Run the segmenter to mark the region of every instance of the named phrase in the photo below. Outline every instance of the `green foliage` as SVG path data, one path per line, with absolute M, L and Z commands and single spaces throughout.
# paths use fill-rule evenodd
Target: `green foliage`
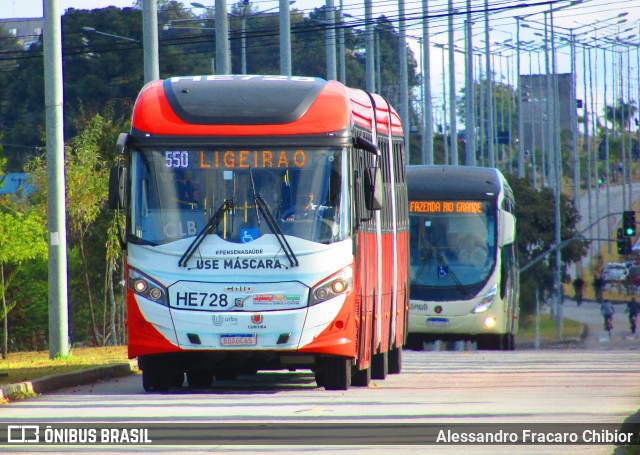
M 519 179 L 510 175 L 506 176 L 513 189 L 516 202 L 517 236 L 517 246 L 521 268 L 551 249 L 555 241 L 555 196 L 552 190 L 546 188 L 536 190 L 527 179 Z M 534 312 L 536 289 L 541 301 L 554 291 L 559 283 L 555 283 L 555 254 L 551 254 L 521 274 L 521 282 L 520 303 L 522 311 L 525 315 Z M 560 201 L 561 227 L 561 241 L 572 238 L 578 234 L 577 228 L 580 216 L 575 207 L 565 195 L 561 195 Z M 570 278 L 567 271 L 569 265 L 580 260 L 587 252 L 588 245 L 585 241 L 573 240 L 563 247 L 561 257 L 562 261 L 561 273 L 563 282 L 568 282 Z
M 84 31 L 85 26 L 106 33 L 142 41 L 141 1 L 134 8 L 68 9 L 63 17 L 64 137 L 68 139 L 65 150 L 66 203 L 68 246 L 69 323 L 72 342 L 103 342 L 107 339 L 123 339 L 114 331 L 123 329 L 123 318 L 112 319 L 122 300 L 118 295 L 109 294 L 111 290 L 124 291 L 116 285 L 122 280 L 122 267 L 115 226 L 119 220 L 105 207 L 109 167 L 117 162 L 114 146 L 119 133 L 129 130 L 133 103 L 144 83 L 142 44 Z M 0 76 L 0 128 L 7 158 L 6 171 L 31 173 L 36 190 L 30 198 L 32 213 L 23 207 L 13 211 L 38 220 L 30 234 L 40 233 L 46 251 L 47 182 L 45 143 L 43 44 L 38 43 L 25 51 L 12 36 L 0 29 L 0 50 L 7 59 Z M 160 77 L 211 73 L 211 58 L 215 56 L 215 39 L 211 24 L 212 10 L 202 11 L 202 16 L 176 0 L 158 0 Z M 12 274 L 13 286 L 5 286 L 10 306 L 11 349 L 47 348 L 47 258 L 39 257 L 19 264 L 6 263 L 6 276 Z M 233 73 L 239 73 L 241 66 L 240 14 L 245 13 L 248 74 L 280 74 L 278 11 L 262 13 L 256 4 L 249 4 L 246 10 L 237 5 L 230 7 L 235 16 L 230 22 Z M 307 15 L 294 7 L 291 14 L 292 62 L 293 74 L 326 78 L 325 7 L 319 8 Z M 381 94 L 398 105 L 398 33 L 390 20 L 380 16 L 375 23 L 381 58 Z M 359 88 L 365 87 L 364 32 L 348 27 L 345 31 L 347 85 Z M 411 53 L 408 58 L 410 87 L 417 85 L 416 62 Z M 4 240 L 0 245 L 4 254 L 18 254 L 18 249 L 6 249 Z M 0 152 L 0 167 L 4 164 Z

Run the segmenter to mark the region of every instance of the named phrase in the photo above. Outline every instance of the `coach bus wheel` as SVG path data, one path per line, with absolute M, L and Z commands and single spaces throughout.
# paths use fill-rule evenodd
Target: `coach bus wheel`
M 402 347 L 398 347 L 390 350 L 388 354 L 388 374 L 397 374 L 401 373 L 402 367 Z
M 502 349 L 505 350 L 512 351 L 516 350 L 515 336 L 511 333 L 506 333 L 508 334 L 503 335 L 502 345 Z
M 318 387 L 323 387 L 324 385 L 324 373 L 322 369 L 315 369 L 314 372 L 315 380 Z
M 502 343 L 501 344 L 502 339 L 502 335 L 490 334 L 484 334 L 486 335 L 481 335 L 477 337 L 477 350 L 500 350 Z
M 388 368 L 388 352 L 381 352 L 383 353 L 374 354 L 371 361 L 371 377 L 374 379 L 385 379 L 387 374 Z
M 210 387 L 212 383 L 213 379 L 213 372 L 205 370 L 192 370 L 187 372 L 187 379 L 188 383 L 191 388 L 203 388 Z
M 365 387 L 369 386 L 371 378 L 371 367 L 367 367 L 366 369 L 361 370 L 357 370 L 351 377 L 351 385 L 358 387 Z
M 328 357 L 324 359 L 323 376 L 324 388 L 327 390 L 347 390 L 350 384 L 351 376 L 351 360 L 343 357 Z
M 409 350 L 418 351 L 422 351 L 424 348 L 424 341 L 423 337 L 418 334 L 409 334 L 406 341 L 404 346 Z

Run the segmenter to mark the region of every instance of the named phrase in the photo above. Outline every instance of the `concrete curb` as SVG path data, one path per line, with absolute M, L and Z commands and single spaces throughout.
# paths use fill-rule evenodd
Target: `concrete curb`
M 10 398 L 15 395 L 24 394 L 42 393 L 53 390 L 68 387 L 94 382 L 105 379 L 124 376 L 135 373 L 131 363 L 127 362 L 101 366 L 64 374 L 47 376 L 24 382 L 6 385 L 0 388 L 0 399 Z

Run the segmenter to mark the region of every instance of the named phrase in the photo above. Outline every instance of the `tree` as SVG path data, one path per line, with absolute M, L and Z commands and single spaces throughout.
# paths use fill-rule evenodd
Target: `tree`
M 17 210 L 17 205 L 5 196 L 3 203 L 3 209 L 0 213 L 0 264 L 0 292 L 2 296 L 2 318 L 4 323 L 2 353 L 2 358 L 6 359 L 8 348 L 8 314 L 15 307 L 16 302 L 7 303 L 6 292 L 21 268 L 24 262 L 28 260 L 46 258 L 48 253 L 45 224 L 35 210 L 27 210 L 25 214 Z
M 527 179 L 518 179 L 510 174 L 506 176 L 513 189 L 516 202 L 517 236 L 516 238 L 520 264 L 523 266 L 537 258 L 553 247 L 555 240 L 555 196 L 552 190 L 546 188 L 538 191 L 533 187 Z M 537 289 L 541 298 L 547 298 L 561 283 L 555 283 L 555 255 L 551 254 L 521 274 L 521 306 L 523 313 L 532 313 L 535 306 L 534 297 Z M 561 241 L 573 238 L 578 234 L 577 228 L 580 216 L 575 207 L 567 196 L 561 195 L 560 201 L 561 225 Z M 567 244 L 562 250 L 562 281 L 566 282 L 570 279 L 567 269 L 570 264 L 578 261 L 587 254 L 588 242 L 576 240 Z
M 71 248 L 77 248 L 82 269 L 79 275 L 83 277 L 85 290 L 83 295 L 76 295 L 74 301 L 79 302 L 86 302 L 89 315 L 89 325 L 94 343 L 104 342 L 106 331 L 103 326 L 101 331 L 98 326 L 98 317 L 100 313 L 105 314 L 105 309 L 96 309 L 95 299 L 103 294 L 99 292 L 100 288 L 91 284 L 103 282 L 104 259 L 106 254 L 98 254 L 106 249 L 106 221 L 101 218 L 107 197 L 108 174 L 105 158 L 107 146 L 112 150 L 116 135 L 114 131 L 113 111 L 107 110 L 104 116 L 97 114 L 85 120 L 80 134 L 74 138 L 66 149 L 65 161 L 67 220 Z M 33 173 L 37 188 L 32 200 L 42 213 L 46 213 L 46 161 L 43 156 L 35 159 L 28 165 L 28 170 Z M 76 270 L 72 270 L 71 293 L 80 292 L 73 280 L 77 280 Z M 89 242 L 91 248 L 86 248 Z M 77 328 L 76 333 L 82 329 Z
M 626 104 L 623 99 L 619 99 L 614 107 L 609 105 L 605 106 L 605 116 L 607 120 L 617 126 L 619 131 L 629 130 L 632 119 L 637 111 L 635 101 L 631 101 Z

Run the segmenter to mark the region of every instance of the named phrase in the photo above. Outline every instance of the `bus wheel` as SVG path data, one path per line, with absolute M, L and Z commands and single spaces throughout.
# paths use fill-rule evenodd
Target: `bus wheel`
M 357 370 L 351 377 L 351 385 L 358 387 L 368 387 L 370 383 L 371 377 L 371 367 L 368 367 L 362 370 Z
M 410 350 L 417 351 L 423 351 L 424 345 L 423 337 L 417 334 L 409 334 L 405 343 L 405 347 Z
M 203 388 L 210 387 L 212 383 L 213 379 L 213 372 L 206 370 L 193 370 L 187 372 L 187 379 L 188 383 L 191 388 Z
M 484 334 L 486 335 L 481 335 L 477 337 L 477 350 L 500 350 L 502 343 L 501 344 L 502 339 L 502 335 L 488 334 Z
M 328 357 L 324 359 L 323 372 L 323 376 L 324 388 L 327 390 L 347 390 L 351 381 L 351 360 L 343 357 Z
M 184 371 L 180 370 L 172 370 L 170 373 L 171 376 L 170 381 L 170 386 L 173 387 L 180 387 L 183 385 L 184 381 Z
M 166 375 L 166 371 L 159 367 L 150 363 L 145 368 L 142 373 L 143 387 L 146 392 L 167 392 L 170 386 L 170 377 Z
M 503 335 L 502 344 L 502 349 L 505 350 L 512 351 L 516 350 L 515 336 L 511 333 L 506 333 L 508 334 Z
M 387 374 L 388 368 L 388 352 L 381 352 L 383 353 L 374 354 L 371 361 L 371 377 L 374 379 L 385 379 Z
M 397 347 L 390 350 L 388 354 L 388 374 L 397 374 L 401 373 L 402 367 L 402 347 Z

